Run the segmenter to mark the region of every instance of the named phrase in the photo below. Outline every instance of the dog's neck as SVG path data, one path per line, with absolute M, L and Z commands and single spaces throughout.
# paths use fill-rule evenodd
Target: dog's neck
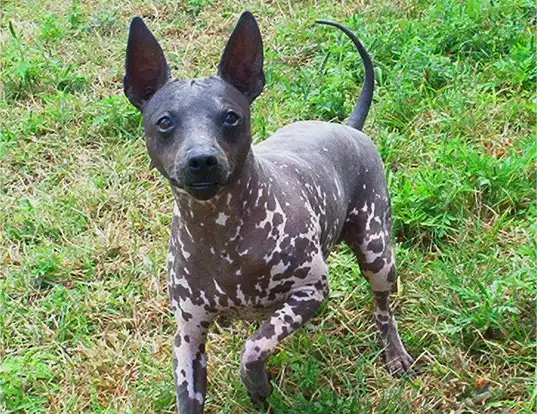
M 247 156 L 240 172 L 230 183 L 226 185 L 212 198 L 206 201 L 197 200 L 185 191 L 172 186 L 172 192 L 182 221 L 187 224 L 191 223 L 195 225 L 201 220 L 217 220 L 220 215 L 240 217 L 245 210 L 258 195 L 258 190 L 263 180 L 263 169 L 258 159 L 250 148 L 249 152 Z

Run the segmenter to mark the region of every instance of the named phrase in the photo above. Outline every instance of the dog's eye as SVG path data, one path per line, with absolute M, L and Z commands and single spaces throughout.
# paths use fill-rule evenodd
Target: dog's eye
M 238 122 L 240 118 L 239 115 L 232 111 L 229 111 L 225 114 L 224 119 L 224 124 L 227 126 L 235 126 Z
M 172 120 L 168 117 L 164 116 L 157 121 L 157 125 L 158 129 L 162 132 L 167 132 L 172 129 L 174 125 Z

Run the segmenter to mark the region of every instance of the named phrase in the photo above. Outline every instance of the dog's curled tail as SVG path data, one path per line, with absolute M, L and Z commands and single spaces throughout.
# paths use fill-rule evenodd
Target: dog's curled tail
M 348 125 L 361 131 L 365 122 L 367 116 L 372 102 L 374 87 L 374 73 L 372 61 L 365 48 L 352 31 L 351 31 L 346 27 L 339 23 L 323 20 L 316 20 L 316 23 L 328 25 L 336 27 L 345 33 L 352 41 L 356 47 L 362 59 L 365 70 L 365 77 L 363 89 L 356 105 L 347 122 Z

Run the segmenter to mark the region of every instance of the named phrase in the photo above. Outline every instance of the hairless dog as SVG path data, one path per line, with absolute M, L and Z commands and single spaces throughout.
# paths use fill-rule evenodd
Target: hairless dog
M 318 21 L 341 29 L 354 43 L 365 65 L 365 84 L 359 100 L 346 125 L 315 121 L 297 122 L 284 127 L 260 144 L 252 146 L 250 105 L 262 91 L 265 84 L 262 37 L 252 13 L 243 12 L 227 43 L 214 77 L 196 79 L 173 79 L 162 49 L 140 17 L 132 19 L 128 41 L 124 90 L 130 102 L 142 112 L 147 149 L 153 164 L 170 183 L 175 200 L 168 260 L 168 290 L 178 326 L 173 345 L 178 410 L 182 413 L 203 413 L 207 381 L 206 336 L 211 323 L 217 315 L 264 321 L 259 330 L 247 339 L 242 353 L 240 371 L 241 379 L 254 403 L 264 404 L 273 390 L 264 364 L 280 342 L 310 319 L 329 294 L 327 257 L 331 249 L 344 240 L 356 255 L 361 271 L 372 286 L 375 303 L 374 315 L 385 350 L 388 369 L 394 376 L 411 370 L 413 362 L 400 340 L 395 319 L 390 309 L 389 295 L 397 279 L 391 232 L 391 204 L 382 161 L 373 142 L 361 131 L 372 101 L 374 82 L 373 65 L 365 49 L 353 33 L 338 23 Z

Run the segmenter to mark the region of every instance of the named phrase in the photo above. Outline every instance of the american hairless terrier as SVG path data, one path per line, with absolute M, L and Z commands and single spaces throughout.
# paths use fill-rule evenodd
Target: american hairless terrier
M 298 122 L 284 127 L 263 143 L 252 146 L 250 103 L 262 92 L 265 82 L 263 67 L 263 46 L 259 28 L 252 14 L 244 11 L 226 45 L 215 76 L 201 79 L 173 79 L 161 47 L 140 17 L 132 19 L 128 41 L 124 90 L 130 102 L 142 111 L 147 148 L 154 166 L 169 180 L 175 200 L 168 261 L 168 288 L 178 327 L 173 344 L 174 364 L 178 408 L 181 413 L 203 413 L 207 380 L 205 341 L 210 324 L 219 313 L 243 319 L 264 320 L 261 328 L 246 341 L 241 357 L 240 376 L 254 403 L 264 403 L 273 390 L 264 364 L 280 342 L 311 318 L 329 293 L 327 257 L 331 249 L 344 240 L 355 253 L 362 272 L 372 286 L 375 302 L 374 316 L 385 350 L 388 369 L 393 375 L 409 371 L 414 363 L 399 338 L 396 322 L 389 305 L 389 294 L 397 280 L 391 233 L 391 205 L 382 161 L 373 142 L 361 132 L 372 100 L 374 81 L 373 67 L 367 52 L 353 33 L 338 23 L 318 21 L 341 29 L 353 41 L 365 65 L 365 84 L 359 100 L 346 125 L 315 121 Z

